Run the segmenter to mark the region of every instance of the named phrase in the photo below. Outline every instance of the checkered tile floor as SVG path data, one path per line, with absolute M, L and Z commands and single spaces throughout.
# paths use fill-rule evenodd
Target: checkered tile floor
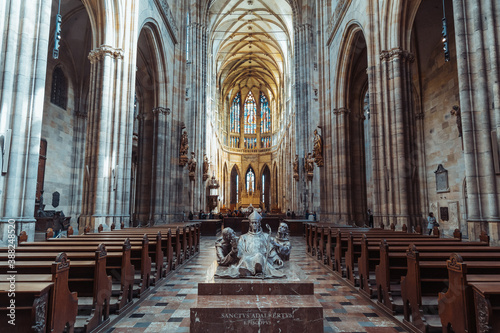
M 202 237 L 200 254 L 185 265 L 145 300 L 137 306 L 127 317 L 123 318 L 113 327 L 107 331 L 115 333 L 162 332 L 189 332 L 190 317 L 190 309 L 196 301 L 198 282 L 204 281 L 208 267 L 212 264 L 215 259 L 214 237 Z M 324 309 L 324 332 L 343 332 L 392 333 L 406 332 L 392 320 L 379 312 L 375 312 L 375 306 L 361 296 L 332 273 L 306 254 L 305 247 L 305 240 L 300 237 L 292 237 L 292 260 L 302 268 L 315 285 L 315 294 Z

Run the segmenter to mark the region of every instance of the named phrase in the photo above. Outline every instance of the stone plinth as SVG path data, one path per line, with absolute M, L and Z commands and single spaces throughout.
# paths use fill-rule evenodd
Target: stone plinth
M 191 317 L 190 333 L 206 332 L 303 332 L 310 331 L 316 333 L 323 333 L 323 308 L 314 295 L 314 284 L 310 282 L 301 282 L 305 278 L 299 266 L 286 264 L 285 271 L 289 278 L 281 279 L 225 279 L 213 278 L 213 271 L 217 268 L 216 264 L 212 265 L 207 276 L 207 282 L 198 284 L 198 296 L 197 303 L 190 309 Z

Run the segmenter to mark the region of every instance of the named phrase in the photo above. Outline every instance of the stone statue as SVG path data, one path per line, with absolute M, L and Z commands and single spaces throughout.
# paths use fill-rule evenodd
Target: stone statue
M 278 233 L 276 237 L 271 241 L 274 247 L 273 251 L 274 250 L 279 257 L 280 257 L 282 261 L 289 261 L 291 250 L 291 244 L 289 238 L 289 228 L 287 224 L 282 221 L 279 226 Z
M 183 156 L 187 156 L 188 148 L 189 150 L 188 139 L 188 135 L 186 131 L 185 130 L 182 134 L 181 138 L 180 151 L 180 155 Z
M 279 270 L 284 264 L 283 260 L 278 255 L 275 244 L 273 245 L 269 234 L 264 233 L 261 226 L 261 215 L 255 211 L 249 216 L 249 231 L 238 239 L 237 254 L 239 261 L 238 265 L 233 265 L 224 271 L 218 269 L 215 275 L 224 278 L 278 278 L 285 277 L 285 274 Z
M 238 242 L 238 238 L 235 234 L 232 228 L 227 227 L 222 232 L 222 237 L 217 240 L 215 244 L 217 257 L 217 261 L 220 266 L 229 266 L 233 264 L 237 264 L 239 260 L 237 256 L 238 251 L 237 246 Z
M 182 134 L 181 139 L 179 155 L 179 165 L 183 167 L 185 166 L 188 161 L 187 155 L 189 147 L 188 142 L 188 135 L 186 131 L 185 130 Z
M 462 137 L 462 124 L 461 115 L 461 111 L 459 106 L 456 105 L 452 107 L 451 114 L 456 116 L 457 119 L 456 120 L 457 128 L 459 132 L 459 137 Z
M 188 166 L 189 174 L 190 179 L 194 180 L 196 170 L 197 162 L 195 158 L 195 154 L 193 151 L 191 154 L 191 158 L 188 162 Z
M 208 158 L 206 154 L 204 154 L 203 167 L 203 181 L 206 181 L 208 179 L 209 175 L 208 173 L 209 169 L 209 162 Z
M 317 130 L 314 130 L 314 134 L 315 136 L 314 141 L 313 156 L 318 167 L 322 167 L 324 162 L 323 161 L 323 157 L 322 153 L 323 149 L 323 143 L 322 138 L 319 134 Z
M 295 156 L 295 159 L 293 163 L 293 178 L 298 181 L 299 177 L 299 161 L 297 153 Z
M 311 153 L 308 153 L 307 158 L 306 156 L 307 172 L 309 173 L 313 173 L 314 169 L 314 159 Z

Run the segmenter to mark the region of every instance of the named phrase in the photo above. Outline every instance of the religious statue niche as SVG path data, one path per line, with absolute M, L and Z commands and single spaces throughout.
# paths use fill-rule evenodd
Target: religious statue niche
M 185 166 L 188 161 L 188 159 L 187 155 L 189 147 L 188 142 L 188 136 L 187 131 L 183 131 L 180 142 L 179 161 L 179 165 L 183 167 Z
M 322 167 L 324 165 L 323 154 L 323 141 L 321 136 L 316 129 L 314 132 L 314 140 L 313 155 L 315 162 L 318 167 Z
M 299 159 L 297 153 L 295 156 L 295 159 L 293 163 L 293 177 L 297 182 L 299 179 Z
M 435 173 L 436 181 L 436 190 L 438 193 L 441 192 L 447 192 L 449 191 L 448 178 L 448 171 L 444 168 L 442 164 L 439 164 L 438 169 L 433 173 Z
M 203 181 L 206 181 L 209 177 L 208 170 L 209 172 L 209 162 L 208 158 L 206 154 L 204 154 L 203 165 Z
M 188 162 L 188 166 L 189 176 L 190 180 L 194 181 L 195 179 L 195 174 L 196 170 L 197 162 L 195 158 L 195 154 L 193 151 L 191 154 L 191 160 L 190 158 Z
M 281 223 L 276 238 L 271 238 L 271 230 L 268 224 L 269 234 L 263 232 L 261 225 L 262 216 L 255 210 L 249 217 L 249 231 L 238 239 L 232 230 L 224 229 L 222 237 L 215 244 L 217 252 L 217 260 L 219 264 L 215 276 L 222 278 L 257 278 L 261 279 L 272 278 L 281 278 L 286 276 L 282 270 L 289 258 L 291 249 L 289 238 L 289 231 L 288 227 L 285 223 Z
M 307 179 L 307 180 L 312 181 L 314 173 L 314 166 L 315 160 L 311 153 L 307 153 L 304 158 L 304 171 L 306 175 Z

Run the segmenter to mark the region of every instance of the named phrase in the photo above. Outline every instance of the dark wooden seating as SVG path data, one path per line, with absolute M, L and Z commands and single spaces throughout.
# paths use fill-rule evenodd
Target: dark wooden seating
M 55 260 L 44 262 L 16 262 L 15 268 L 17 272 L 15 276 L 16 282 L 16 325 L 28 328 L 25 330 L 21 329 L 20 332 L 29 332 L 34 325 L 39 332 L 45 332 L 42 327 L 46 320 L 46 331 L 53 332 L 61 332 L 67 327 L 69 331 L 73 331 L 78 309 L 78 300 L 76 292 L 70 292 L 68 282 L 70 263 L 65 253 L 60 253 Z M 0 312 L 3 316 L 4 311 L 8 311 L 5 305 L 9 304 L 8 294 L 9 284 L 1 282 L 0 287 Z M 0 267 L 5 273 L 9 271 L 7 261 L 1 261 Z M 42 310 L 46 310 L 45 315 Z
M 476 323 L 476 332 L 484 332 L 491 333 L 500 331 L 500 281 L 496 281 L 494 282 L 471 282 L 469 283 L 473 290 L 474 294 L 475 313 L 477 318 Z
M 440 292 L 438 296 L 438 306 L 441 323 L 444 333 L 459 332 L 474 332 L 476 329 L 476 316 L 474 304 L 474 295 L 470 283 L 482 282 L 500 282 L 500 274 L 488 274 L 488 270 L 485 270 L 479 274 L 470 274 L 467 270 L 467 263 L 463 263 L 463 259 L 459 254 L 453 253 L 447 261 L 448 277 L 449 284 L 447 292 Z M 500 286 L 497 287 L 500 292 Z
M 427 332 L 432 328 L 436 328 L 441 329 L 441 321 L 438 315 L 438 296 L 439 292 L 447 289 L 448 283 L 448 265 L 446 260 L 449 255 L 449 251 L 445 248 L 427 253 L 421 253 L 419 248 L 412 244 L 407 252 L 407 273 L 401 280 L 401 294 L 403 306 L 405 323 L 412 325 L 416 331 L 423 332 Z M 467 263 L 467 271 L 471 274 L 489 274 L 500 275 L 500 247 L 484 247 L 484 252 L 478 252 L 465 247 L 461 249 L 460 255 Z

